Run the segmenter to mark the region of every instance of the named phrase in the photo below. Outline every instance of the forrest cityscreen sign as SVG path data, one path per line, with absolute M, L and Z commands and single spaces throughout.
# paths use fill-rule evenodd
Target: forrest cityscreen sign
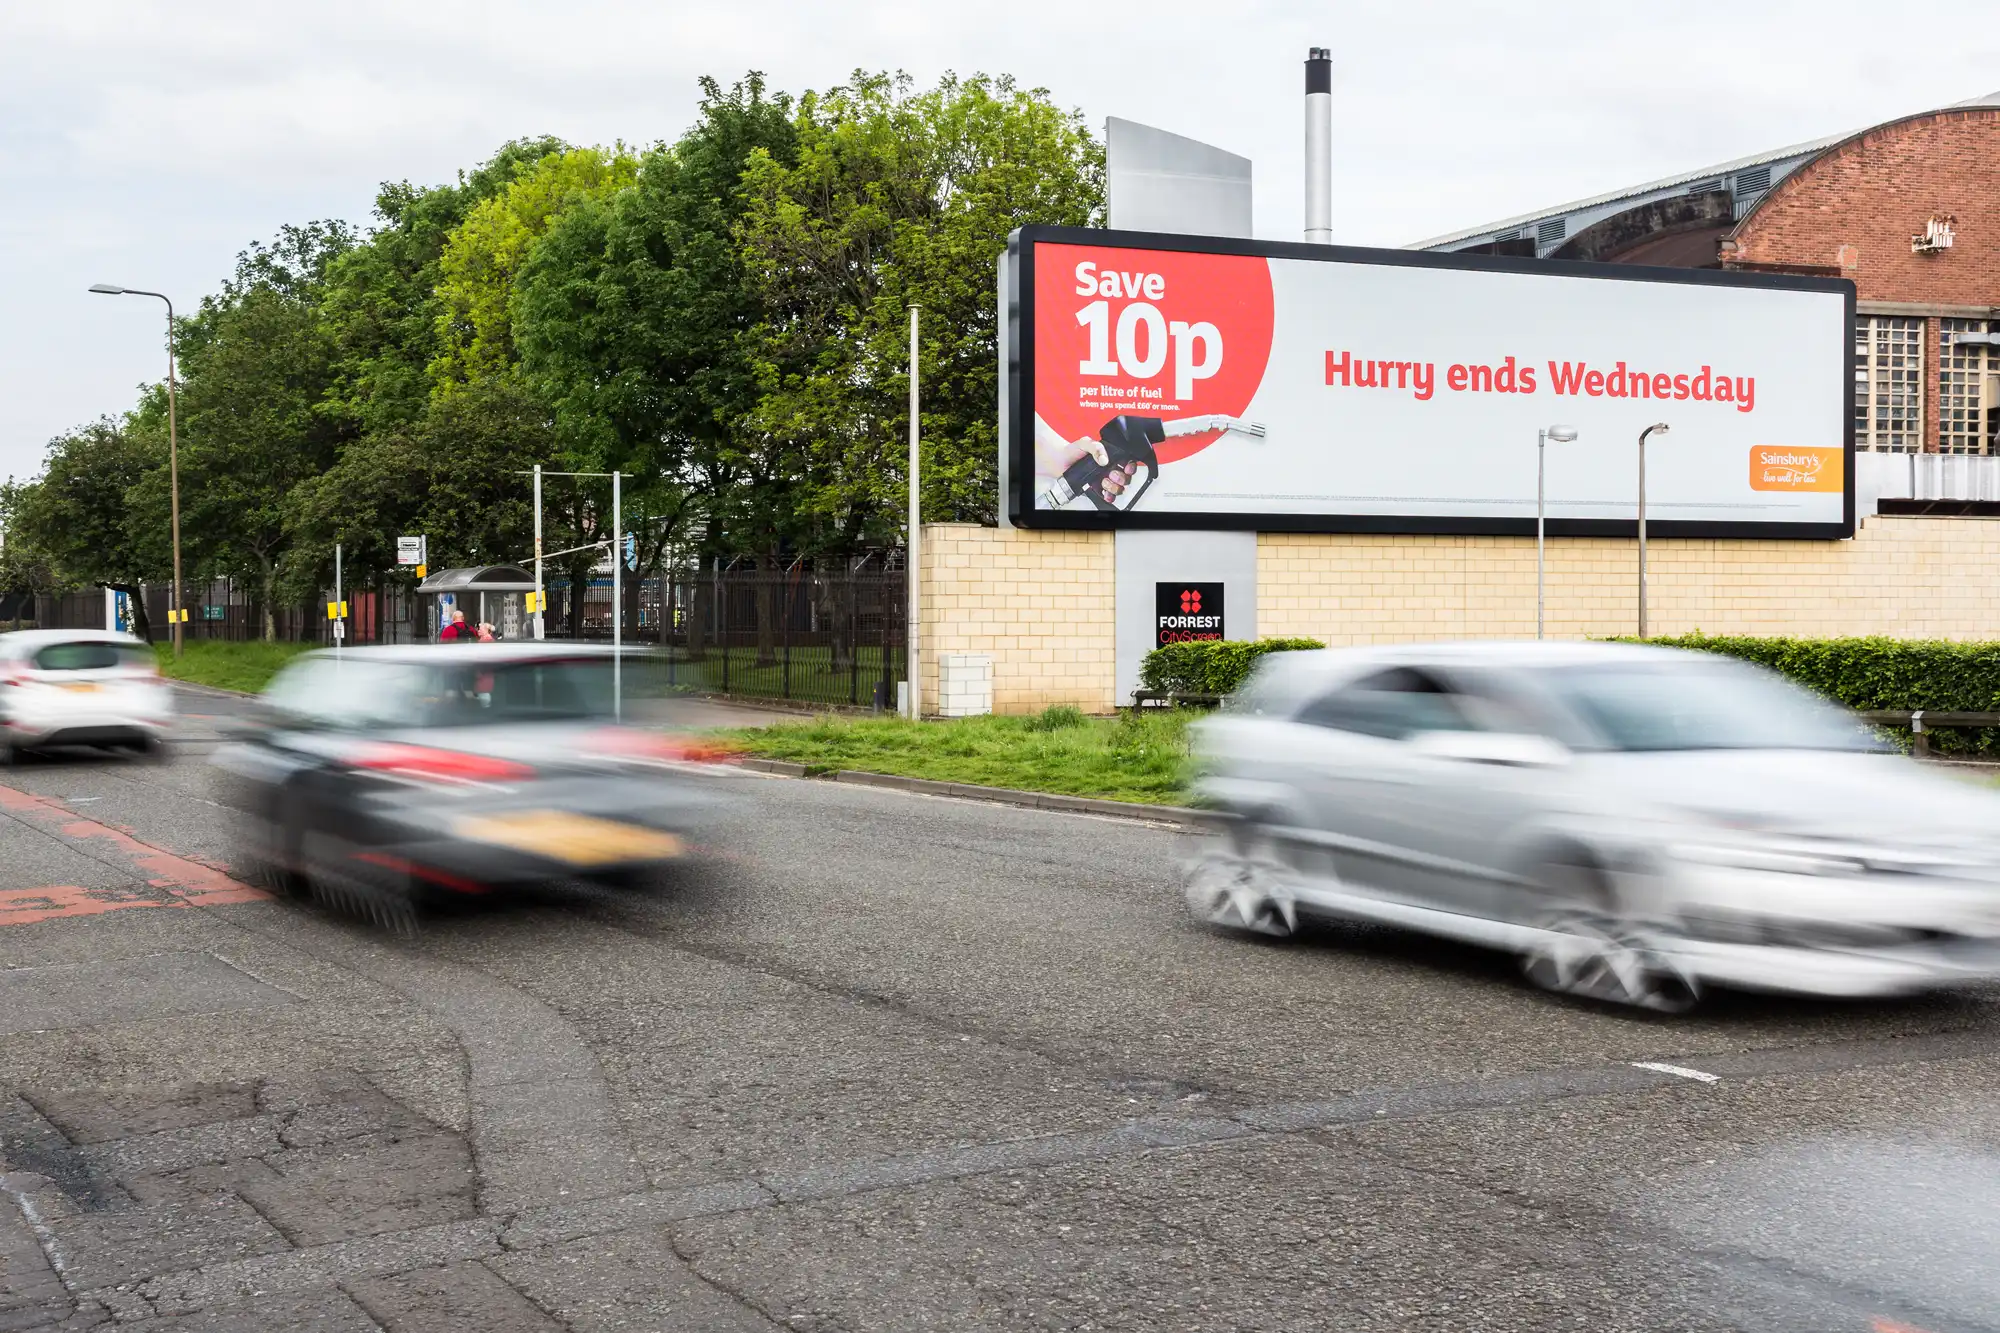
M 1497 258 L 1031 227 L 1011 237 L 1002 283 L 1008 321 L 1006 513 L 1018 526 L 1055 528 L 1156 527 L 1524 534 L 1535 528 L 1537 430 L 1556 423 L 1577 427 L 1577 441 L 1547 446 L 1549 530 L 1579 536 L 1631 533 L 1636 515 L 1638 435 L 1655 421 L 1671 426 L 1647 445 L 1647 526 L 1664 535 L 1839 537 L 1852 535 L 1853 284 L 1841 279 Z

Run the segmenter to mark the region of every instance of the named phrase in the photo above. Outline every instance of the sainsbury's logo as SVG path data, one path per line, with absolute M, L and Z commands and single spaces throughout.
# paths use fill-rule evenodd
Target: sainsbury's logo
M 1749 479 L 1752 490 L 1767 492 L 1842 492 L 1845 486 L 1844 451 L 1836 448 L 1796 447 L 1758 445 L 1751 447 L 1749 461 Z

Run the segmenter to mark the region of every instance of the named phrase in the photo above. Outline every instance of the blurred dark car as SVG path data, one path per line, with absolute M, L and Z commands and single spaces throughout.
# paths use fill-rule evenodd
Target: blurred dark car
M 684 859 L 714 796 L 687 768 L 700 751 L 685 738 L 618 724 L 615 689 L 641 675 L 631 667 L 614 683 L 612 652 L 587 644 L 509 643 L 492 645 L 385 647 L 305 654 L 275 677 L 232 742 L 215 755 L 227 804 L 244 815 L 243 870 L 276 890 L 303 892 L 401 928 L 427 903 L 582 877 L 625 884 L 649 881 Z

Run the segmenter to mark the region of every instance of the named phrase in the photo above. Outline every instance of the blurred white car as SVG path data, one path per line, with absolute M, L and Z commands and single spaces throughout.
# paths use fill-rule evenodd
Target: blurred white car
M 92 746 L 154 751 L 173 716 L 171 689 L 159 676 L 153 649 L 131 635 L 94 630 L 32 630 L 0 634 L 0 760 L 11 761 L 19 751 L 54 746 Z
M 1670 1011 L 1687 1007 L 1707 985 L 1833 995 L 1893 994 L 2000 977 L 2000 794 L 1925 768 L 1881 743 L 1858 719 L 1764 670 L 1708 654 L 1612 644 L 1464 643 L 1272 654 L 1226 710 L 1198 725 L 1199 791 L 1221 826 L 1186 868 L 1185 893 L 1196 916 L 1224 927 L 1283 936 L 1305 915 L 1387 923 L 1515 952 L 1532 982 L 1553 990 Z

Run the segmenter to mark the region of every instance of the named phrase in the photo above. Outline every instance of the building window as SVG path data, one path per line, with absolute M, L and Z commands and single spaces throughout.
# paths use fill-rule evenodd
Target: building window
M 1882 451 L 1913 452 L 1922 451 L 1922 376 L 1924 319 L 1903 317 L 1861 316 L 1856 319 L 1855 396 L 1855 436 L 1857 449 Z
M 1994 355 L 1999 350 L 1979 342 L 1958 342 L 1960 335 L 1986 335 L 1994 326 L 1983 320 L 1945 319 L 1941 321 L 1938 386 L 1939 452 L 1955 454 L 1987 454 L 1995 452 L 1995 428 L 2000 416 L 2000 356 Z

